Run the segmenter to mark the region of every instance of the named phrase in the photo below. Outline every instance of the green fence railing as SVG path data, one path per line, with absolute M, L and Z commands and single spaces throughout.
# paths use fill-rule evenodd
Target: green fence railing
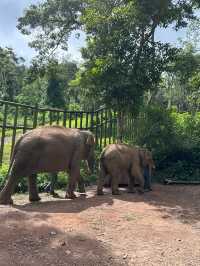
M 117 113 L 106 108 L 101 108 L 94 111 L 73 111 L 50 108 L 41 108 L 37 106 L 30 106 L 30 105 L 0 100 L 0 132 L 1 136 L 0 147 L 0 164 L 9 162 L 16 140 L 25 132 L 39 126 L 48 125 L 58 125 L 70 128 L 74 128 L 90 130 L 94 133 L 96 141 L 96 146 L 101 149 L 108 144 L 115 143 L 117 136 Z M 131 118 L 126 118 L 126 122 L 127 136 L 131 137 Z

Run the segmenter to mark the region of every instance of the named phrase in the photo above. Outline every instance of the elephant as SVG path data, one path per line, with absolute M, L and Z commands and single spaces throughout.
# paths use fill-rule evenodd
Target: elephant
M 39 201 L 40 199 L 38 193 L 36 184 L 37 174 L 43 172 L 56 173 L 59 171 L 67 171 L 69 174 L 69 183 L 66 192 L 66 198 L 75 198 L 76 196 L 74 192 L 77 182 L 82 183 L 82 190 L 84 190 L 83 180 L 80 174 L 80 166 L 81 160 L 86 160 L 89 168 L 92 173 L 95 159 L 94 153 L 95 141 L 94 135 L 89 131 L 69 128 L 65 128 L 60 126 L 45 126 L 43 127 L 39 127 L 28 132 L 21 136 L 15 145 L 10 164 L 7 177 L 7 181 L 0 194 L 0 204 L 12 204 L 13 202 L 11 197 L 19 178 L 22 177 L 28 177 L 29 197 L 29 201 Z
M 139 152 L 140 159 L 140 163 L 142 170 L 143 168 L 144 184 L 144 190 L 146 191 L 150 191 L 152 190 L 151 185 L 151 179 L 152 173 L 155 169 L 155 164 L 152 157 L 152 153 L 147 149 L 141 148 L 137 148 Z
M 103 187 L 105 178 L 109 175 L 111 179 L 112 194 L 116 195 L 120 195 L 118 187 L 120 179 L 127 178 L 129 182 L 128 185 L 128 192 L 132 193 L 136 192 L 134 186 L 137 182 L 139 185 L 139 189 L 137 190 L 141 193 L 145 192 L 144 191 L 144 185 L 151 189 L 149 180 L 146 181 L 145 185 L 145 177 L 148 179 L 151 176 L 152 169 L 155 169 L 155 164 L 152 158 L 151 152 L 145 149 L 134 147 L 124 144 L 110 144 L 103 150 L 100 157 L 99 170 L 99 174 L 97 188 L 97 195 L 103 195 Z M 150 174 L 144 174 L 145 170 Z
M 59 196 L 55 191 L 55 186 L 57 182 L 58 178 L 58 173 L 56 172 L 50 174 L 50 181 L 44 188 L 45 192 L 47 192 L 48 193 L 54 197 L 59 197 Z M 85 193 L 84 182 L 84 180 L 80 179 L 82 180 L 78 181 L 78 192 L 81 193 Z M 89 169 L 87 161 L 85 161 L 86 163 L 86 170 L 89 175 L 92 173 L 91 169 Z

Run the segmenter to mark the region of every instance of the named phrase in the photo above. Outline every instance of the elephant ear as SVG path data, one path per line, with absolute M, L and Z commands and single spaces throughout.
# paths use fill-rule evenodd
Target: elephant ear
M 95 143 L 95 139 L 93 135 L 88 135 L 86 140 L 86 144 L 90 146 L 93 146 Z

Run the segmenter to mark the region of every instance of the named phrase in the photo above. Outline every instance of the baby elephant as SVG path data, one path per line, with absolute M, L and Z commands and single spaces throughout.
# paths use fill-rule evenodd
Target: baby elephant
M 153 160 L 151 152 L 147 150 L 129 146 L 124 144 L 111 144 L 106 147 L 102 152 L 100 159 L 99 180 L 98 178 L 97 193 L 99 195 L 103 195 L 103 187 L 105 178 L 108 174 L 111 178 L 112 194 L 116 195 L 120 194 L 118 189 L 119 181 L 123 179 L 128 177 L 129 180 L 128 189 L 131 194 L 135 192 L 134 184 L 139 184 L 139 192 L 144 193 L 144 170 L 149 168 L 148 174 L 145 175 L 150 179 L 152 169 L 156 168 Z M 150 190 L 150 184 L 146 184 L 148 185 Z M 149 183 L 147 179 L 147 183 Z
M 8 173 L 8 179 L 4 187 L 0 193 L 0 204 L 11 204 L 12 202 L 11 196 L 20 177 L 28 177 L 29 193 L 29 201 L 36 201 L 40 200 L 37 189 L 36 183 L 37 173 L 46 172 L 54 173 L 60 171 L 67 171 L 69 174 L 69 184 L 67 190 L 66 197 L 73 198 L 75 197 L 74 191 L 77 182 L 83 182 L 82 178 L 80 175 L 80 164 L 81 160 L 86 160 L 89 168 L 92 172 L 94 161 L 94 150 L 95 140 L 93 134 L 89 131 L 84 131 L 56 126 L 47 126 L 35 129 L 24 134 L 17 142 L 14 149 Z

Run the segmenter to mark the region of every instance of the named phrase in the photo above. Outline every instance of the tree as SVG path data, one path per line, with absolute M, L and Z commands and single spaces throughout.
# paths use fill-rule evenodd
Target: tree
M 195 20 L 190 21 L 190 23 L 188 25 L 186 33 L 186 37 L 181 39 L 180 38 L 181 45 L 182 43 L 183 48 L 192 47 L 192 48 L 194 52 L 195 53 L 200 51 L 200 18 L 196 18 Z
M 46 58 L 51 56 L 57 48 L 67 49 L 67 42 L 70 35 L 72 31 L 77 29 L 81 27 L 80 20 L 80 13 L 83 10 L 85 2 L 81 0 L 47 0 L 37 5 L 30 5 L 29 9 L 26 10 L 24 17 L 19 18 L 18 28 L 23 34 L 28 35 L 34 32 L 35 38 L 30 42 L 30 46 L 36 49 L 39 53 L 42 59 Z
M 83 29 L 87 35 L 87 47 L 82 50 L 82 54 L 85 60 L 83 67 L 80 72 L 79 78 L 82 88 L 87 88 L 92 96 L 97 97 L 110 106 L 117 110 L 119 114 L 119 129 L 123 129 L 122 123 L 123 119 L 123 113 L 127 111 L 137 112 L 142 101 L 145 91 L 154 89 L 160 81 L 160 77 L 166 65 L 174 54 L 175 50 L 171 48 L 168 44 L 163 44 L 154 40 L 154 34 L 157 27 L 165 27 L 174 22 L 177 29 L 186 25 L 188 20 L 194 17 L 193 10 L 200 5 L 198 0 L 189 1 L 185 0 L 180 1 L 164 0 L 88 0 L 84 1 L 70 0 L 66 1 L 62 0 L 49 0 L 37 6 L 33 6 L 26 12 L 24 17 L 19 19 L 19 23 L 18 28 L 24 33 L 29 34 L 36 29 L 40 29 L 43 35 L 38 36 L 35 41 L 31 43 L 32 47 L 39 49 L 41 54 L 49 53 L 49 49 L 53 50 L 59 46 L 66 45 L 67 38 L 72 30 L 79 28 Z M 123 132 L 119 132 L 120 138 Z
M 70 103 L 71 93 L 70 81 L 75 78 L 75 72 L 77 71 L 77 67 L 75 62 L 71 62 L 66 60 L 62 62 L 59 62 L 55 59 L 51 59 L 48 63 L 41 65 L 43 66 L 38 65 L 34 60 L 31 66 L 27 68 L 26 72 L 24 76 L 22 88 L 20 92 L 16 98 L 18 101 L 28 103 L 32 105 L 38 104 L 39 105 L 45 105 L 58 108 L 64 108 Z
M 153 1 L 145 0 L 110 0 L 106 1 L 80 0 L 45 0 L 37 5 L 32 5 L 27 9 L 25 11 L 24 16 L 18 19 L 18 28 L 24 35 L 34 35 L 29 45 L 39 51 L 40 55 L 51 54 L 59 47 L 63 49 L 67 49 L 67 42 L 71 32 L 78 29 L 85 30 L 84 17 L 87 12 L 93 12 L 93 8 L 99 1 L 99 7 L 104 5 L 106 7 L 112 3 L 119 7 L 124 7 L 125 11 L 127 5 L 139 6 L 142 13 L 139 14 L 147 15 L 146 20 L 151 20 L 153 30 L 158 24 L 163 27 L 167 27 L 170 23 L 175 22 L 175 27 L 178 28 L 187 25 L 187 20 L 194 17 L 194 9 L 200 7 L 199 0 L 174 0 L 176 1 L 168 0 L 151 0 Z M 132 14 L 134 14 L 134 9 Z
M 173 106 L 177 106 L 179 111 L 192 111 L 197 110 L 198 106 L 198 96 L 199 94 L 198 83 L 200 67 L 200 56 L 198 52 L 198 39 L 200 27 L 199 20 L 195 19 L 189 23 L 186 33 L 186 38 L 180 41 L 182 47 L 167 68 L 167 70 L 162 75 L 162 81 L 159 86 L 157 93 L 153 98 L 157 103 L 166 105 L 169 109 Z
M 84 67 L 80 72 L 81 77 L 80 84 L 85 88 L 90 88 L 91 94 L 98 96 L 104 102 L 118 111 L 119 123 L 119 137 L 123 136 L 123 113 L 127 111 L 137 113 L 142 102 L 145 91 L 155 89 L 160 80 L 161 74 L 164 71 L 167 64 L 175 53 L 175 49 L 173 49 L 167 44 L 163 44 L 154 40 L 154 34 L 157 26 L 166 26 L 173 21 L 177 22 L 176 28 L 186 25 L 184 19 L 180 20 L 178 12 L 173 13 L 173 16 L 169 11 L 173 4 L 168 1 L 129 1 L 91 1 L 90 9 L 86 10 L 82 19 L 88 34 L 87 47 L 82 50 L 82 54 L 85 60 Z
M 20 91 L 23 79 L 24 71 L 25 73 L 24 59 L 20 57 L 19 59 L 17 56 L 11 48 L 4 48 L 4 49 L 0 47 L 0 88 L 1 98 L 13 101 L 18 92 Z

